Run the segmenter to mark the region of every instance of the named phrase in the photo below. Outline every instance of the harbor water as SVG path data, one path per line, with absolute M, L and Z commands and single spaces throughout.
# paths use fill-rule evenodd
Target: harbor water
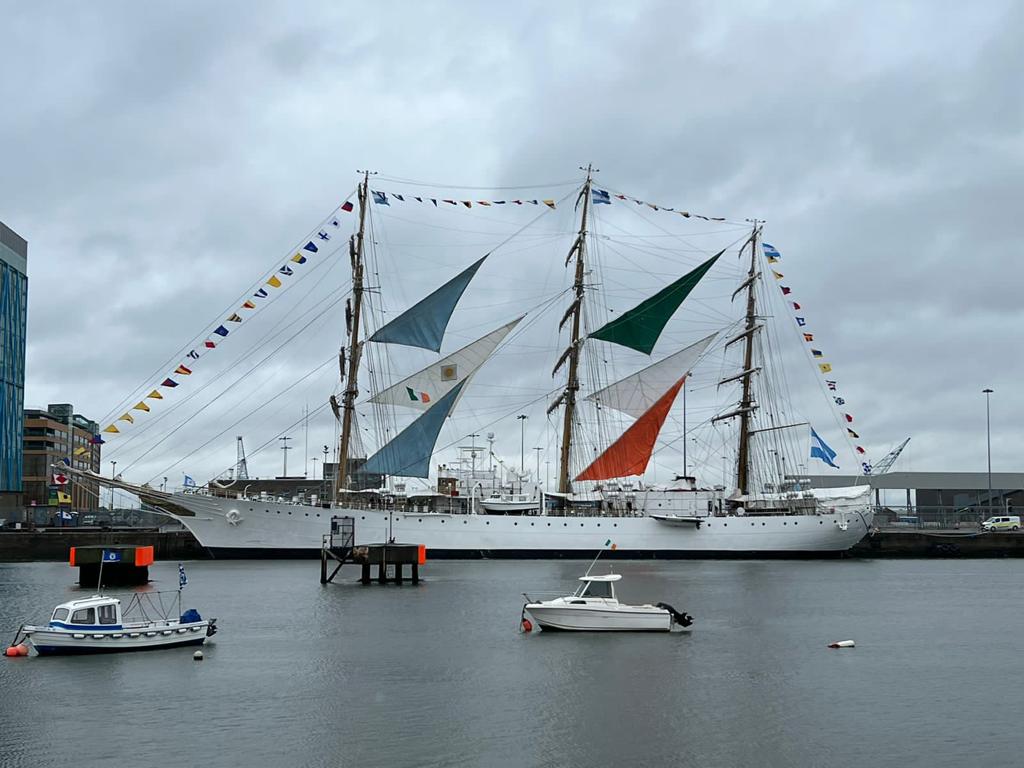
M 183 605 L 218 618 L 219 633 L 205 648 L 205 661 L 193 661 L 191 649 L 81 657 L 0 659 L 0 767 L 165 763 L 211 766 L 817 766 L 1019 766 L 1024 743 L 1019 674 L 1024 623 L 1018 584 L 1024 570 L 1020 560 L 616 562 L 622 601 L 666 601 L 697 619 L 692 634 L 520 634 L 521 593 L 573 588 L 585 561 L 428 562 L 421 586 L 360 586 L 350 565 L 335 584 L 319 585 L 317 562 L 190 561 Z M 75 570 L 57 563 L 0 564 L 0 626 L 8 642 L 21 622 L 44 622 L 55 604 L 91 592 L 74 586 Z M 176 589 L 178 565 L 164 561 L 152 567 L 153 589 Z M 856 649 L 828 650 L 828 642 L 855 639 Z

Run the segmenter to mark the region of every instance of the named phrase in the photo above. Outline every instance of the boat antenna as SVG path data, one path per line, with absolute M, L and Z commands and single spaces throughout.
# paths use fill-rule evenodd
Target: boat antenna
M 589 576 L 592 569 L 597 562 L 604 550 L 604 548 L 598 550 L 597 554 L 593 560 L 591 561 L 590 565 L 584 575 L 584 577 Z M 606 545 L 607 546 L 611 544 L 610 540 Z
M 336 505 L 339 501 L 339 496 L 348 486 L 348 460 L 351 441 L 355 401 L 359 394 L 358 377 L 361 349 L 359 336 L 361 313 L 364 290 L 364 244 L 365 222 L 368 205 L 368 179 L 372 172 L 362 171 L 363 179 L 358 189 L 359 215 L 358 233 L 350 239 L 349 247 L 352 275 L 352 298 L 351 311 L 346 313 L 348 339 L 347 350 L 347 373 L 342 366 L 341 374 L 345 379 L 342 408 L 342 423 L 339 440 L 338 462 L 334 476 L 332 497 Z
M 586 168 L 586 178 L 580 194 L 583 203 L 578 235 L 570 249 L 566 264 L 575 256 L 574 297 L 573 303 L 562 319 L 560 327 L 572 318 L 570 345 L 556 364 L 554 373 L 568 360 L 568 373 L 566 386 L 561 395 L 548 409 L 548 415 L 562 403 L 564 407 L 558 492 L 566 495 L 572 490 L 569 476 L 573 426 L 575 417 L 576 396 L 580 387 L 578 373 L 582 341 L 580 333 L 585 287 L 585 256 L 591 198 L 592 174 L 599 171 L 589 164 Z

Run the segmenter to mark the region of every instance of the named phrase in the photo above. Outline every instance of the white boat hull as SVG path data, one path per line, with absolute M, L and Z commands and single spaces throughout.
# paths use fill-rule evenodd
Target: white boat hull
M 24 632 L 28 641 L 40 655 L 56 655 L 102 653 L 148 650 L 191 645 L 202 645 L 208 637 L 210 621 L 203 621 L 184 623 L 176 622 L 160 622 L 143 626 L 126 626 L 113 629 L 84 628 L 80 631 L 65 630 L 42 627 L 25 627 Z
M 613 609 L 594 606 L 554 606 L 541 604 L 527 604 L 525 609 L 541 628 L 547 630 L 576 631 L 670 631 L 672 627 L 672 619 L 668 611 L 650 606 L 623 606 Z
M 869 532 L 874 512 L 864 503 L 817 515 L 784 515 L 705 517 L 699 525 L 681 525 L 647 516 L 604 516 L 490 515 L 423 513 L 317 507 L 258 500 L 238 500 L 192 494 L 174 494 L 174 507 L 193 513 L 176 517 L 217 557 L 310 556 L 318 552 L 333 515 L 353 516 L 357 546 L 389 541 L 424 544 L 433 558 L 498 558 L 589 557 L 610 538 L 617 544 L 613 557 L 695 558 L 721 556 L 819 556 L 844 553 Z

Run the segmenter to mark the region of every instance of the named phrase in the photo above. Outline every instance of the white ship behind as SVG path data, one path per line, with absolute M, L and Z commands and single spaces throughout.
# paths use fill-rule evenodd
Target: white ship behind
M 617 557 L 814 556 L 845 553 L 872 528 L 869 485 L 827 490 L 803 488 L 764 456 L 782 454 L 782 442 L 805 439 L 792 434 L 807 422 L 787 423 L 755 394 L 757 379 L 771 362 L 757 340 L 766 320 L 756 307 L 761 275 L 760 225 L 755 222 L 739 249 L 741 257 L 749 251 L 749 267 L 732 297 L 743 294 L 747 305 L 742 321 L 690 344 L 615 382 L 584 387 L 581 366 L 584 344 L 617 344 L 650 355 L 670 318 L 723 253 L 724 249 L 650 298 L 588 333 L 584 311 L 590 267 L 585 265 L 592 202 L 607 202 L 607 193 L 593 189 L 590 171 L 579 193 L 580 228 L 565 264 L 576 263 L 571 303 L 558 328 L 570 330 L 569 345 L 556 364 L 553 375 L 566 368 L 565 385 L 547 412 L 561 412 L 557 492 L 543 493 L 537 476 L 531 494 L 523 490 L 524 467 L 518 469 L 519 488 L 473 478 L 444 489 L 460 501 L 446 505 L 438 486 L 424 498 L 402 493 L 394 478 L 428 478 L 439 432 L 480 369 L 524 319 L 522 315 L 423 369 L 373 393 L 366 401 L 378 409 L 412 408 L 418 416 L 364 461 L 359 471 L 389 477 L 390 489 L 359 493 L 352 484 L 356 446 L 355 409 L 360 396 L 360 365 L 368 345 L 407 345 L 439 352 L 453 311 L 487 255 L 398 316 L 374 330 L 363 306 L 363 236 L 370 205 L 367 175 L 359 188 L 359 230 L 351 239 L 352 301 L 346 310 L 347 342 L 341 357 L 341 402 L 331 397 L 339 428 L 339 458 L 329 501 L 252 498 L 193 488 L 171 493 L 73 470 L 138 495 L 144 502 L 180 520 L 216 557 L 309 555 L 318 552 L 333 515 L 353 517 L 357 545 L 391 541 L 423 543 L 434 557 L 587 557 L 607 539 L 614 539 Z M 711 348 L 741 350 L 737 373 L 726 370 L 719 385 L 742 386 L 732 407 L 708 422 L 738 425 L 734 487 L 700 485 L 685 474 L 667 486 L 626 479 L 645 475 L 660 433 L 681 389 L 683 393 L 683 446 L 686 442 L 685 384 L 689 375 Z M 572 469 L 580 426 L 577 409 L 588 406 L 602 419 L 618 413 L 632 422 L 581 470 Z

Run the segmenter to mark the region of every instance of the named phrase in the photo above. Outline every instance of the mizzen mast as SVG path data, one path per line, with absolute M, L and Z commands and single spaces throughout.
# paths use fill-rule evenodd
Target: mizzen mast
M 588 221 L 591 200 L 592 166 L 585 168 L 587 175 L 580 195 L 583 205 L 579 232 L 567 256 L 566 265 L 575 256 L 574 300 L 560 322 L 559 331 L 571 319 L 571 336 L 570 345 L 561 356 L 554 367 L 553 375 L 568 361 L 567 384 L 561 395 L 548 409 L 548 414 L 564 403 L 563 425 L 559 469 L 558 492 L 570 493 L 570 463 L 573 425 L 575 416 L 576 396 L 580 387 L 578 369 L 583 340 L 580 335 L 585 287 L 585 258 Z
M 340 364 L 346 382 L 341 409 L 342 424 L 339 441 L 338 462 L 334 477 L 333 498 L 338 501 L 340 493 L 347 489 L 349 452 L 352 440 L 355 402 L 359 394 L 358 373 L 362 348 L 359 336 L 364 286 L 364 265 L 363 261 L 365 221 L 368 204 L 368 171 L 364 171 L 364 178 L 358 189 L 359 215 L 359 231 L 349 239 L 349 247 L 352 275 L 352 299 L 346 305 L 346 321 L 348 337 L 347 348 L 343 349 Z M 347 356 L 347 372 L 345 360 Z

